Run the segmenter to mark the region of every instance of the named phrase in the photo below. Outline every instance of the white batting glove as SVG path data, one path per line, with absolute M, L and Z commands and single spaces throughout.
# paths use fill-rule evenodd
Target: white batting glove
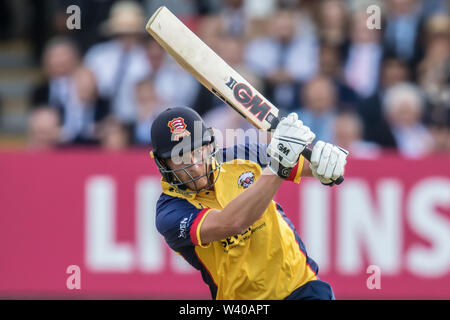
M 282 119 L 276 128 L 275 132 L 269 145 L 267 151 L 271 158 L 270 168 L 274 173 L 283 178 L 289 177 L 291 170 L 296 164 L 304 148 L 314 140 L 315 134 L 311 131 L 309 127 L 305 126 L 302 121 L 298 119 L 298 115 L 295 113 L 290 113 L 287 117 Z
M 332 144 L 323 142 L 324 141 L 318 141 L 313 148 L 310 163 L 310 167 L 314 176 L 324 185 L 334 185 L 336 179 L 343 175 L 345 170 L 346 158 L 348 154 L 348 151 Z

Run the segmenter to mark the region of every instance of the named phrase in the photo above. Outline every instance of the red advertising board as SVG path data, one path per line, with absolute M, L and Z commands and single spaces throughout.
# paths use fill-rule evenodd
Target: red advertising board
M 154 226 L 154 207 L 160 191 L 158 171 L 145 150 L 134 150 L 123 153 L 91 151 L 27 152 L 0 152 L 0 297 L 55 297 L 150 298 L 155 299 L 178 298 L 210 298 L 208 289 L 197 272 L 169 250 Z M 299 184 L 285 183 L 277 194 L 277 199 L 297 229 L 305 244 L 309 254 L 319 265 L 319 277 L 332 285 L 337 299 L 356 298 L 370 299 L 411 298 L 450 298 L 450 156 L 444 155 L 416 160 L 407 160 L 394 156 L 388 156 L 375 160 L 350 160 L 343 185 L 331 188 L 320 185 L 312 178 L 306 178 Z M 80 287 L 72 287 L 75 274 Z

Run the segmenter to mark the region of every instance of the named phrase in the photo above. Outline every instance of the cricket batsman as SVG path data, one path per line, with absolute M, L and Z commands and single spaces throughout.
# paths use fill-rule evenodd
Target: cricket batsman
M 162 176 L 161 183 L 163 191 L 156 205 L 156 227 L 170 247 L 201 273 L 203 280 L 209 287 L 213 299 L 263 300 L 276 299 L 312 299 L 333 300 L 334 296 L 331 286 L 318 278 L 318 266 L 308 255 L 304 245 L 297 232 L 280 205 L 272 199 L 284 181 L 299 183 L 302 177 L 316 177 L 322 184 L 333 185 L 335 180 L 343 174 L 348 152 L 329 143 L 318 141 L 313 148 L 310 164 L 301 154 L 305 147 L 314 140 L 315 134 L 299 120 L 296 113 L 291 113 L 279 122 L 268 145 L 246 143 L 228 148 L 218 149 L 213 132 L 195 111 L 189 108 L 181 107 L 164 110 L 154 121 L 151 128 L 152 154 Z

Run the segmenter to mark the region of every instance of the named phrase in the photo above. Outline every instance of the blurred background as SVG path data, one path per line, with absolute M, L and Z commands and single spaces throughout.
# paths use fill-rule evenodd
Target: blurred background
M 338 144 L 351 152 L 344 186 L 329 190 L 307 180 L 299 186 L 283 186 L 279 199 L 284 201 L 312 256 L 319 264 L 323 278 L 335 284 L 336 298 L 450 298 L 450 31 L 449 2 L 445 0 L 157 0 L 126 1 L 102 0 L 0 0 L 0 233 L 2 256 L 0 260 L 0 297 L 94 297 L 209 298 L 208 292 L 200 277 L 169 251 L 153 227 L 154 204 L 160 191 L 158 171 L 148 156 L 152 119 L 167 106 L 187 106 L 197 110 L 216 130 L 251 128 L 247 122 L 211 94 L 172 60 L 144 30 L 145 22 L 161 4 L 166 6 L 284 113 L 297 112 L 319 139 Z M 68 289 L 68 265 L 80 266 L 82 289 Z M 381 288 L 369 289 L 367 266 L 381 267 Z

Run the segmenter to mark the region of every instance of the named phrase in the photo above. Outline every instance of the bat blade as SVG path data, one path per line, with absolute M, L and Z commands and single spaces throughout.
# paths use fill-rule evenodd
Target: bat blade
M 258 129 L 267 130 L 275 129 L 279 121 L 278 115 L 280 111 L 262 95 L 246 80 L 219 56 L 167 8 L 163 6 L 158 8 L 149 20 L 146 26 L 147 31 L 182 67 L 190 73 L 204 86 L 224 102 L 237 111 Z M 310 161 L 311 155 L 311 150 L 308 146 L 301 154 Z M 336 180 L 336 184 L 340 184 L 344 180 L 342 176 Z
M 278 109 L 266 99 L 247 81 L 237 72 L 231 67 L 169 10 L 163 6 L 158 9 L 152 16 L 146 25 L 146 29 L 175 60 L 184 68 L 189 72 L 210 91 L 231 107 L 237 111 L 251 123 L 259 129 L 268 130 L 275 128 L 278 123 Z

